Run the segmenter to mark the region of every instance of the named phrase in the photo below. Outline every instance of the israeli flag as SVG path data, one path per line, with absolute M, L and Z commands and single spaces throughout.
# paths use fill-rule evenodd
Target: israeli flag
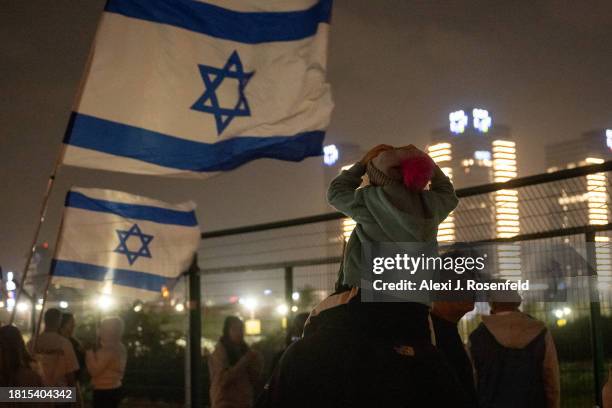
M 110 294 L 119 291 L 121 295 L 129 295 L 139 298 L 147 298 L 159 295 L 164 287 L 172 286 L 173 280 L 189 268 L 200 241 L 200 232 L 195 213 L 195 204 L 191 202 L 175 205 L 118 191 L 95 189 L 72 188 L 67 195 L 60 236 L 51 270 L 53 282 L 66 286 L 92 289 L 105 294 Z
M 322 144 L 333 106 L 329 86 L 326 80 L 326 56 L 332 0 L 108 0 L 100 22 L 79 94 L 64 141 L 63 164 L 122 172 L 157 175 L 202 175 L 206 173 L 231 170 L 251 160 L 265 158 L 295 161 L 322 154 Z

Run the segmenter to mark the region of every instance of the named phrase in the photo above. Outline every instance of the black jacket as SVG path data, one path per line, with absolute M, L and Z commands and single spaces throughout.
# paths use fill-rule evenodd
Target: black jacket
M 324 311 L 311 318 L 305 330 L 304 338 L 291 345 L 282 357 L 262 399 L 258 403 L 257 407 L 317 407 L 389 407 L 472 407 L 446 362 L 431 343 L 427 306 L 413 303 L 361 303 L 358 295 L 349 302 Z

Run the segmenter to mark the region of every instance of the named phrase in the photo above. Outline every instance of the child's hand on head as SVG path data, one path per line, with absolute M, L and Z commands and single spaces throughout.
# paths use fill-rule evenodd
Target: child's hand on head
M 394 149 L 394 147 L 389 145 L 384 144 L 380 144 L 370 149 L 360 161 L 361 164 L 366 165 L 373 159 L 378 156 L 381 152 Z

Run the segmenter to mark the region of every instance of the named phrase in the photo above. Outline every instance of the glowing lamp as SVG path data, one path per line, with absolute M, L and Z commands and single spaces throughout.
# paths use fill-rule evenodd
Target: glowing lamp
M 261 321 L 258 319 L 250 319 L 245 321 L 245 334 L 248 335 L 257 335 L 261 334 Z

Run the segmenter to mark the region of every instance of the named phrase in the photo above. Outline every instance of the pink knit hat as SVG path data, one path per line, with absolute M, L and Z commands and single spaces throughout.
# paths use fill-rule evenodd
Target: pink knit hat
M 378 186 L 392 184 L 403 183 L 409 190 L 416 191 L 422 191 L 432 178 L 435 165 L 432 159 L 426 154 L 414 148 L 397 148 L 392 150 L 383 151 L 376 157 L 369 162 L 366 170 L 371 184 Z

